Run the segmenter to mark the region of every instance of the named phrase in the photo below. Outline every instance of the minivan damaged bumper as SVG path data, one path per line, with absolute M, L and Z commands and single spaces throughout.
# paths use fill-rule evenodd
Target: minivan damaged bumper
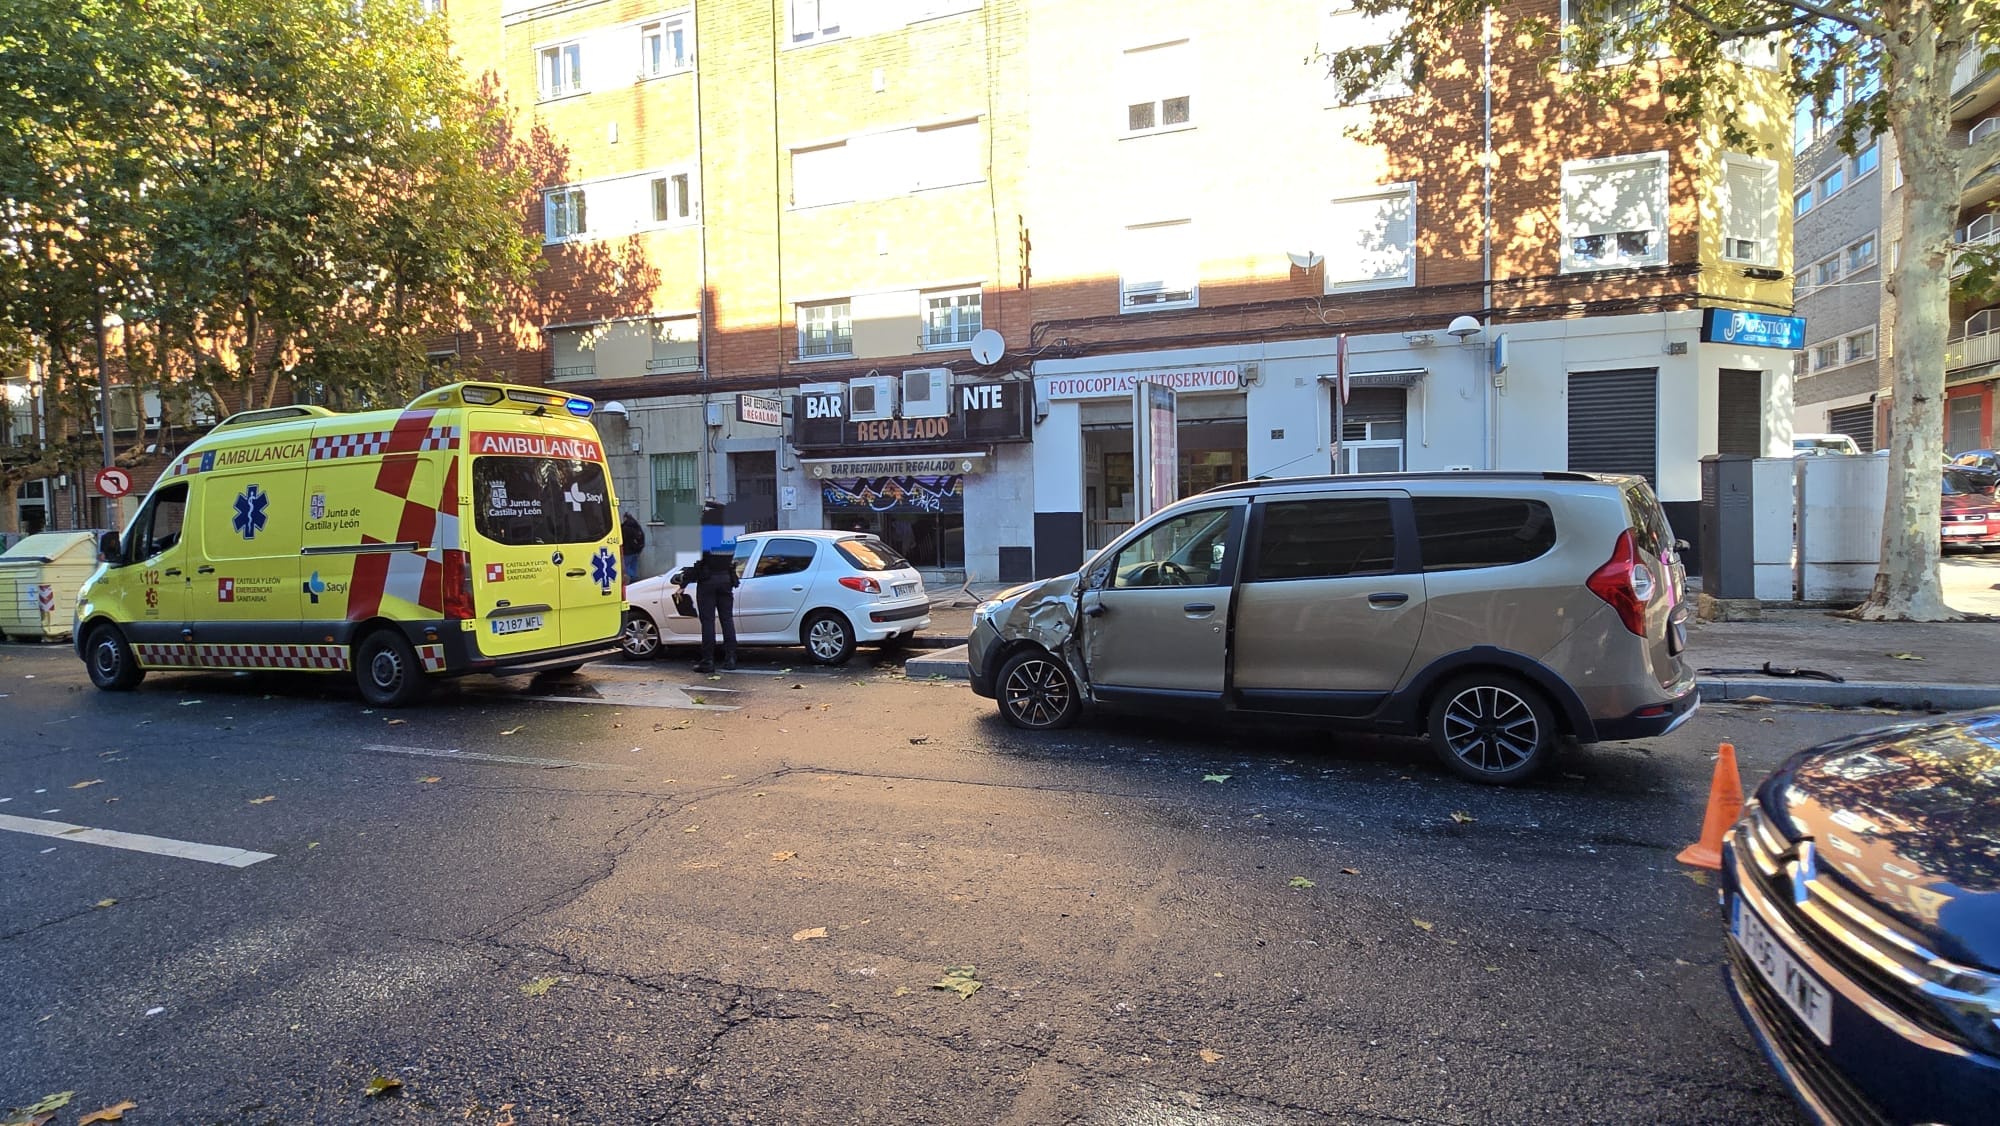
M 1674 731 L 1694 716 L 1700 705 L 1699 688 L 1691 688 L 1682 695 L 1664 703 L 1646 706 L 1622 717 L 1597 719 L 1594 724 L 1598 741 L 1621 741 L 1657 737 Z

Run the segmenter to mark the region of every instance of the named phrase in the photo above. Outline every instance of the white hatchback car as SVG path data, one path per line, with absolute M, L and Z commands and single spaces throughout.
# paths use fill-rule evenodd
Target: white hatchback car
M 837 531 L 791 530 L 745 534 L 737 540 L 733 564 L 741 582 L 735 592 L 735 617 L 739 646 L 803 645 L 815 664 L 844 663 L 862 641 L 893 648 L 929 625 L 929 600 L 919 573 L 902 556 L 876 536 Z M 629 656 L 646 659 L 668 645 L 699 645 L 700 619 L 678 614 L 672 598 L 677 586 L 665 575 L 642 580 L 627 587 L 628 610 L 621 644 Z

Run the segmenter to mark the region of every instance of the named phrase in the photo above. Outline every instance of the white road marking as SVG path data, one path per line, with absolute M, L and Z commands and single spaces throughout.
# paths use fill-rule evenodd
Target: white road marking
M 631 768 L 569 759 L 506 755 L 462 750 L 377 744 L 363 744 L 361 749 L 374 752 L 447 759 L 490 764 L 531 766 L 547 769 L 626 770 Z
M 76 842 L 143 852 L 241 868 L 274 858 L 273 854 L 237 848 L 199 843 L 9 815 L 0 815 L 0 830 L 12 831 Z

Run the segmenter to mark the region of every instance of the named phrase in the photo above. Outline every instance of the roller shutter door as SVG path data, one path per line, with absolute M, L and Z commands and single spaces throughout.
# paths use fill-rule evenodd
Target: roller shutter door
M 1760 456 L 1764 451 L 1760 439 L 1763 397 L 1763 373 L 1759 371 L 1724 369 L 1718 372 L 1717 419 L 1718 453 Z
M 1657 368 L 1571 373 L 1568 382 L 1568 469 L 1581 471 L 1640 475 L 1656 484 L 1657 464 Z
M 1832 409 L 1828 413 L 1828 424 L 1830 431 L 1852 437 L 1863 453 L 1872 453 L 1875 447 L 1874 440 L 1875 407 L 1874 403 L 1863 403 L 1849 407 Z

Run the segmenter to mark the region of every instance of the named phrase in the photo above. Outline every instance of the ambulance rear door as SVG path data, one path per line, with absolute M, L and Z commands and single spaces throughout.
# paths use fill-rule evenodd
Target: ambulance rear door
M 622 627 L 623 591 L 615 540 L 617 531 L 611 483 L 595 430 L 584 422 L 506 412 L 474 411 L 468 417 L 469 503 L 473 517 L 468 543 L 482 653 L 503 656 L 614 639 Z

